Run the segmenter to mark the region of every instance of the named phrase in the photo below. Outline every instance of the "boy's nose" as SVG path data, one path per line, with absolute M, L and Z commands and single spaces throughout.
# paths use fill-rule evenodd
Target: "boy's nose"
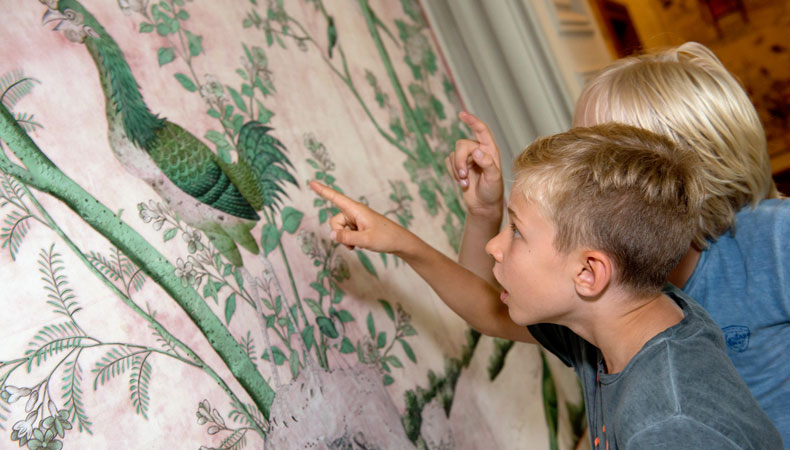
M 493 257 L 496 262 L 502 262 L 502 253 L 501 248 L 499 244 L 500 239 L 502 235 L 502 231 L 500 233 L 486 243 L 485 249 L 486 253 Z

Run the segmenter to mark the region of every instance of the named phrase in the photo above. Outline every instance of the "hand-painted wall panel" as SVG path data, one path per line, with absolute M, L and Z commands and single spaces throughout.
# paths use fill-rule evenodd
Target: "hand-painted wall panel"
M 0 120 L 0 304 L 3 309 L 0 355 L 0 448 L 95 448 L 272 448 L 572 448 L 585 423 L 574 376 L 533 348 L 480 337 L 455 316 L 408 267 L 395 257 L 347 249 L 329 241 L 326 222 L 335 210 L 305 187 L 314 178 L 363 200 L 452 256 L 458 243 L 465 214 L 456 188 L 442 166 L 444 157 L 467 131 L 456 118 L 461 104 L 417 2 L 289 0 L 218 2 L 179 0 L 48 0 L 17 2 L 2 0 L 0 86 L 2 105 Z

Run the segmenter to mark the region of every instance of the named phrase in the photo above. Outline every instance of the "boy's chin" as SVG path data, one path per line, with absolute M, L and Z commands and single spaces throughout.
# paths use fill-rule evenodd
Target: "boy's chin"
M 512 309 L 509 308 L 508 312 L 511 319 L 514 323 L 520 326 L 526 326 L 531 325 L 534 323 L 533 322 L 526 318 L 513 313 Z

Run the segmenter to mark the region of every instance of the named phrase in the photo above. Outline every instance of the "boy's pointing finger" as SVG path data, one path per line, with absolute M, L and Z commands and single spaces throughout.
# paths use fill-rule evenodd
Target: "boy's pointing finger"
M 492 134 L 486 123 L 481 120 L 476 116 L 465 111 L 459 112 L 459 117 L 473 132 L 477 141 L 482 145 L 486 146 L 495 144 L 494 142 Z
M 320 196 L 342 209 L 347 209 L 353 206 L 356 202 L 332 189 L 316 181 L 310 181 L 309 186 L 313 190 Z

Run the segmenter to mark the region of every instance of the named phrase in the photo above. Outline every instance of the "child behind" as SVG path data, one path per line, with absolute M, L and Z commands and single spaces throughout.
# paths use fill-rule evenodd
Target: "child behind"
M 333 239 L 340 243 L 398 255 L 426 280 L 444 302 L 476 329 L 488 335 L 541 344 L 575 369 L 582 381 L 593 448 L 618 448 L 781 449 L 781 438 L 729 361 L 721 332 L 700 306 L 678 290 L 661 291 L 669 273 L 687 250 L 703 199 L 694 154 L 677 148 L 670 140 L 630 126 L 610 124 L 577 129 L 536 141 L 515 161 L 516 182 L 509 202 L 508 226 L 485 246 L 495 262 L 493 273 L 504 292 L 451 260 L 403 228 L 361 204 L 313 181 L 311 187 L 342 210 L 330 222 Z
M 577 103 L 573 124 L 580 126 L 617 122 L 640 127 L 670 138 L 678 145 L 691 149 L 702 163 L 700 174 L 705 192 L 705 200 L 688 251 L 667 279 L 701 304 L 724 332 L 730 358 L 758 402 L 780 431 L 785 441 L 790 441 L 790 367 L 787 343 L 790 339 L 790 212 L 790 200 L 780 199 L 772 179 L 765 135 L 756 111 L 745 91 L 710 50 L 698 43 L 691 42 L 659 52 L 619 59 L 589 80 Z M 490 272 L 492 263 L 481 250 L 483 244 L 498 232 L 502 218 L 503 196 L 498 151 L 485 124 L 464 112 L 461 117 L 475 132 L 476 140 L 460 140 L 447 168 L 460 182 L 469 213 L 459 257 L 460 263 L 484 277 Z

